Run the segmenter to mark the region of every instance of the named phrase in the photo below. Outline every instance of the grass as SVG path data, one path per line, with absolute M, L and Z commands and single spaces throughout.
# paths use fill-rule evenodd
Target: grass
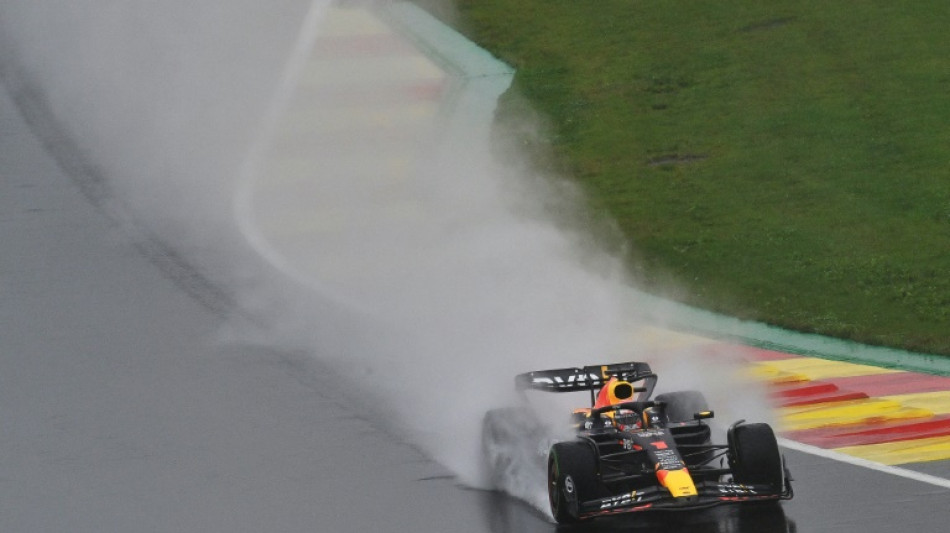
M 584 188 L 592 208 L 614 219 L 637 252 L 631 263 L 646 287 L 662 293 L 675 285 L 677 299 L 705 308 L 795 329 L 925 352 L 950 354 L 950 34 L 950 3 L 932 0 L 904 3 L 869 0 L 854 2 L 792 1 L 776 4 L 744 0 L 701 1 L 579 0 L 458 0 L 452 25 L 517 69 L 514 91 L 551 120 L 549 143 L 559 165 Z M 439 0 L 418 0 L 437 15 L 447 13 Z

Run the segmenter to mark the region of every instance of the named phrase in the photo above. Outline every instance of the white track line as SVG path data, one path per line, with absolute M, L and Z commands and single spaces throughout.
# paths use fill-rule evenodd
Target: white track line
M 950 489 L 950 480 L 943 478 L 898 467 L 886 465 L 842 453 L 805 444 L 783 438 L 778 438 L 778 443 L 783 447 L 797 451 L 866 468 L 877 471 L 944 488 Z
M 303 286 L 316 292 L 344 308 L 366 313 L 365 309 L 359 309 L 331 286 L 302 273 L 273 248 L 254 222 L 253 205 L 254 186 L 268 149 L 273 145 L 281 118 L 289 107 L 318 37 L 320 24 L 324 19 L 331 4 L 331 0 L 311 0 L 311 4 L 298 33 L 296 41 L 284 67 L 273 96 L 266 109 L 256 137 L 251 145 L 240 169 L 236 193 L 233 199 L 232 209 L 238 228 L 251 247 L 266 261 L 279 272 Z

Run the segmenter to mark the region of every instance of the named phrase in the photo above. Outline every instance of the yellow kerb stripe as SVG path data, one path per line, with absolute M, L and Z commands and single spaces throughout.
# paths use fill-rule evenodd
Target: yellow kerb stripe
M 843 447 L 835 450 L 839 452 L 887 465 L 895 465 L 909 463 L 934 461 L 950 459 L 950 436 L 942 436 L 929 438 L 859 446 Z
M 810 358 L 802 357 L 758 363 L 754 365 L 763 368 L 762 372 L 770 372 L 776 374 L 790 374 L 806 376 L 809 380 L 819 380 L 846 377 L 895 373 L 901 371 L 890 369 L 886 369 L 874 366 Z
M 905 405 L 898 401 L 874 398 L 859 400 L 814 404 L 805 406 L 780 408 L 782 431 L 792 431 L 832 426 L 845 426 L 908 419 L 933 417 L 933 412 L 928 410 Z

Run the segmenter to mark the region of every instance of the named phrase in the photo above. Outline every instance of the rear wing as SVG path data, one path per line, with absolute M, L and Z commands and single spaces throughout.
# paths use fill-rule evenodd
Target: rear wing
M 517 391 L 536 390 L 550 392 L 570 392 L 588 390 L 593 391 L 604 386 L 610 378 L 615 377 L 621 380 L 631 382 L 648 379 L 648 387 L 652 390 L 656 377 L 646 362 L 626 362 L 606 365 L 595 365 L 578 368 L 567 368 L 536 371 L 519 374 L 515 376 L 515 384 Z

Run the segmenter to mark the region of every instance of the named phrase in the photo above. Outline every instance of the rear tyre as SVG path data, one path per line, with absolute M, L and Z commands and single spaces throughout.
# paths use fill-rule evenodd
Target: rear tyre
M 728 442 L 730 453 L 729 460 L 735 482 L 745 485 L 770 485 L 776 492 L 780 492 L 784 485 L 784 468 L 781 455 L 774 432 L 768 424 L 762 423 L 752 423 L 735 426 L 728 432 Z
M 548 461 L 548 493 L 552 515 L 559 524 L 570 524 L 579 522 L 580 502 L 606 497 L 607 492 L 598 479 L 596 471 L 597 466 L 595 452 L 586 442 L 561 442 L 553 445 L 550 451 Z
M 655 397 L 654 401 L 665 403 L 665 412 L 668 419 L 671 423 L 692 421 L 696 412 L 708 411 L 708 404 L 703 394 L 698 391 L 680 391 L 668 393 L 660 394 Z
M 711 430 L 704 424 L 673 428 L 673 435 L 688 466 L 694 469 L 709 462 L 715 455 L 712 449 L 706 448 L 688 448 L 698 446 L 705 447 L 711 445 Z M 664 410 L 669 423 L 692 422 L 696 413 L 709 410 L 707 400 L 700 391 L 688 390 L 657 395 L 653 401 L 665 403 Z M 707 479 L 713 482 L 719 478 L 716 474 Z M 694 475 L 700 475 L 699 470 L 694 470 Z

